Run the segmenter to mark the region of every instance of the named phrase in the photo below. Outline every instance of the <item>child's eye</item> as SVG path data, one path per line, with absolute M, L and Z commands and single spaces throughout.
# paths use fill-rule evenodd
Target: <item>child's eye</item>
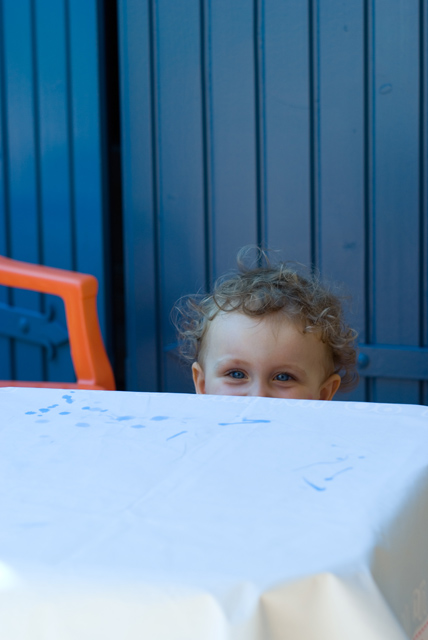
M 234 379 L 241 379 L 245 378 L 245 374 L 241 371 L 238 370 L 234 370 L 227 373 L 228 376 Z
M 285 373 L 279 373 L 281 374 L 277 374 L 274 379 L 282 382 L 286 382 L 291 380 L 293 379 L 289 374 Z

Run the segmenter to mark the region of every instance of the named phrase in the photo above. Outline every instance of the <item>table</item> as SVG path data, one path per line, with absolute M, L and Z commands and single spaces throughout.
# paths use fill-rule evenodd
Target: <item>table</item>
M 0 637 L 9 640 L 137 640 L 307 640 L 428 638 L 427 584 L 428 580 L 428 408 L 419 406 L 164 394 L 12 388 L 0 390 Z

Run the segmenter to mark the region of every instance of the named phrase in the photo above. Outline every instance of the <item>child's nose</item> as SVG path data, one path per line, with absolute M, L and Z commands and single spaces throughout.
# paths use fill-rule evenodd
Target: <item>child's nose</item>
M 250 395 L 260 397 L 272 397 L 270 388 L 268 383 L 263 380 L 255 380 L 251 388 Z

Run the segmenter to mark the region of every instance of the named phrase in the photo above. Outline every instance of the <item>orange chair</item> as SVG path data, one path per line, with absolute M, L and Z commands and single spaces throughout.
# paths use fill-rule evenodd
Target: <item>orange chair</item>
M 0 284 L 11 287 L 37 291 L 42 293 L 60 296 L 64 300 L 71 355 L 77 379 L 77 383 L 1 381 L 0 386 L 21 386 L 36 387 L 115 390 L 115 382 L 111 366 L 105 350 L 99 326 L 96 305 L 98 285 L 96 278 L 90 275 L 21 262 L 0 256 Z

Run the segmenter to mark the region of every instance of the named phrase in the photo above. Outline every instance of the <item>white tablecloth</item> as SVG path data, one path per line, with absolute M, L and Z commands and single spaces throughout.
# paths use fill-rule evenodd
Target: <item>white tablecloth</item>
M 0 638 L 6 640 L 140 640 L 320 640 L 395 640 L 428 638 L 428 408 L 419 406 L 158 394 L 22 389 L 0 389 Z

